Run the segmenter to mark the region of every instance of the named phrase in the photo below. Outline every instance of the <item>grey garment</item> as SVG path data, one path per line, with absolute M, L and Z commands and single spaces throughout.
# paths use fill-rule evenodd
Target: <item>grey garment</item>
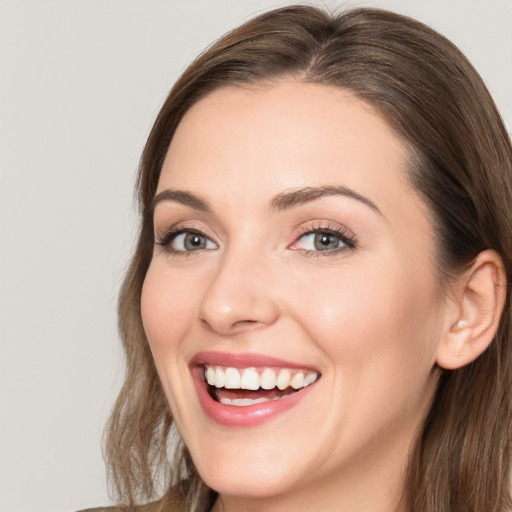
M 124 509 L 117 507 L 105 507 L 93 508 L 82 510 L 76 512 L 171 512 L 178 511 L 178 509 L 168 504 L 166 506 L 162 499 L 148 504 L 128 509 Z

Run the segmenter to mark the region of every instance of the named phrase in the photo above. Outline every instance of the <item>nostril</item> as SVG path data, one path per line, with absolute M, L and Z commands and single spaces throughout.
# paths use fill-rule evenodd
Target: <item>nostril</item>
M 246 330 L 250 330 L 255 329 L 261 327 L 265 325 L 265 323 L 260 321 L 254 320 L 242 320 L 236 321 L 228 325 L 221 326 L 218 321 L 212 325 L 207 319 L 203 318 L 202 317 L 201 321 L 203 325 L 210 331 L 218 332 L 223 331 L 223 334 L 237 333 Z
M 237 321 L 233 323 L 232 327 L 234 328 L 232 329 L 241 329 L 258 327 L 264 325 L 264 323 L 256 320 L 240 320 L 242 321 Z

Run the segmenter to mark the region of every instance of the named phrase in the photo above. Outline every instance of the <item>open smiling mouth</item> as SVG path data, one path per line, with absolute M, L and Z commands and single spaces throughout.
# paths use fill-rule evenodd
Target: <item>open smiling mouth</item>
M 294 395 L 317 381 L 320 376 L 318 372 L 307 370 L 266 367 L 259 367 L 240 368 L 204 365 L 204 379 L 207 384 L 208 393 L 210 397 L 221 404 L 242 407 L 278 400 Z

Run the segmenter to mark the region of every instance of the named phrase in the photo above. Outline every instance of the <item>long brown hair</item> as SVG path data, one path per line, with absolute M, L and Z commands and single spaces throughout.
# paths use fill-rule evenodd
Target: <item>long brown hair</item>
M 481 78 L 460 51 L 448 40 L 425 25 L 404 16 L 377 9 L 356 9 L 335 16 L 310 6 L 291 6 L 268 12 L 233 30 L 199 56 L 175 84 L 159 113 L 143 153 L 138 180 L 141 221 L 140 238 L 123 285 L 119 302 L 119 326 L 126 357 L 126 378 L 109 422 L 106 440 L 106 453 L 112 478 L 122 502 L 130 505 L 160 492 L 175 504 L 172 510 L 205 511 L 212 505 L 216 494 L 202 482 L 184 446 L 172 435 L 173 421 L 164 396 L 142 326 L 140 308 L 141 288 L 151 259 L 154 242 L 150 206 L 169 144 L 182 117 L 192 105 L 219 87 L 262 85 L 287 76 L 300 81 L 346 88 L 377 108 L 409 149 L 409 179 L 427 203 L 436 234 L 438 276 L 445 281 L 466 266 L 484 249 L 495 249 L 502 257 L 509 283 L 512 272 L 512 155 L 510 140 L 495 105 Z M 416 512 L 504 512 L 511 504 L 508 486 L 511 457 L 512 395 L 512 351 L 510 289 L 507 298 L 499 329 L 489 349 L 474 362 L 456 371 L 441 370 L 437 392 L 422 431 L 418 433 L 405 474 L 403 499 L 407 509 Z M 175 461 L 168 460 L 174 444 Z

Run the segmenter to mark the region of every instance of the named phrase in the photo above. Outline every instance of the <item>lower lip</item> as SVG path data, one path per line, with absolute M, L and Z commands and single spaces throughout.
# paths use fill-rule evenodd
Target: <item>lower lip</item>
M 231 427 L 251 427 L 260 425 L 273 419 L 283 413 L 292 408 L 309 395 L 316 382 L 284 398 L 269 401 L 246 406 L 238 406 L 223 404 L 213 399 L 208 392 L 206 383 L 203 378 L 203 367 L 195 367 L 192 371 L 195 384 L 200 404 L 207 416 L 220 425 Z

